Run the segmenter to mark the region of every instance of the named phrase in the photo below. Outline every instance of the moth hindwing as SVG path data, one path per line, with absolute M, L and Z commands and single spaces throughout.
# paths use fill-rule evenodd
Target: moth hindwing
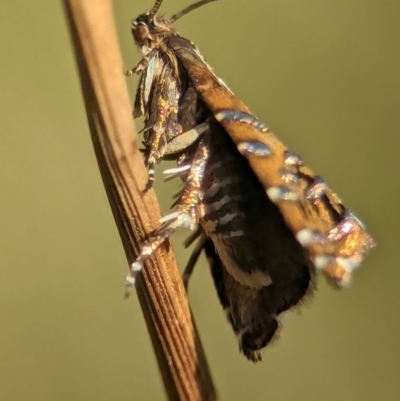
M 348 285 L 353 271 L 361 263 L 364 253 L 373 245 L 373 241 L 362 224 L 320 177 L 304 165 L 300 157 L 286 148 L 248 109 L 215 74 L 191 41 L 180 36 L 173 26 L 175 21 L 188 12 L 213 0 L 204 0 L 194 4 L 169 19 L 156 16 L 162 0 L 158 0 L 150 11 L 133 20 L 131 28 L 134 39 L 144 56 L 137 66 L 125 74 L 141 73 L 135 102 L 134 117 L 144 115 L 144 151 L 149 173 L 149 186 L 154 179 L 154 165 L 165 159 L 176 160 L 178 166 L 164 172 L 166 180 L 179 177 L 184 184 L 174 203 L 175 211 L 162 218 L 160 228 L 148 238 L 131 267 L 126 286 L 132 286 L 146 259 L 179 227 L 190 227 L 194 232 L 185 245 L 198 241 L 184 273 L 184 280 L 186 285 L 200 253 L 204 250 L 210 265 L 215 287 L 227 317 L 238 339 L 241 352 L 252 361 L 261 360 L 260 352 L 276 335 L 282 313 L 295 307 L 313 290 L 316 271 L 321 270 L 332 284 L 339 288 Z

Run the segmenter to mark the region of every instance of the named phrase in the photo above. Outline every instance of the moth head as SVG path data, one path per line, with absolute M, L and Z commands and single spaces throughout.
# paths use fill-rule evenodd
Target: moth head
M 140 16 L 136 19 L 131 21 L 131 31 L 134 39 L 137 44 L 140 45 L 146 41 L 144 40 L 147 40 L 149 33 L 149 28 L 144 18 L 147 15 L 143 15 L 141 16 Z
M 149 12 L 141 15 L 132 21 L 131 26 L 131 31 L 136 44 L 141 48 L 142 52 L 146 54 L 153 48 L 157 46 L 163 38 L 169 35 L 173 35 L 177 33 L 173 27 L 173 23 L 178 19 L 189 12 L 199 7 L 215 0 L 202 0 L 194 3 L 168 19 L 161 18 L 156 15 L 160 7 L 163 0 L 156 0 L 155 4 Z
M 154 44 L 159 43 L 161 38 L 166 36 L 170 34 L 174 34 L 175 32 L 169 20 L 164 19 L 150 13 L 143 14 L 131 22 L 131 31 L 136 44 L 143 50 L 143 47 L 151 48 L 155 47 Z

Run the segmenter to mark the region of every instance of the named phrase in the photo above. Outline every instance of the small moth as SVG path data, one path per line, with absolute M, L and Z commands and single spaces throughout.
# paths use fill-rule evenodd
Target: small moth
M 214 0 L 201 0 L 168 19 L 156 15 L 163 0 L 157 0 L 151 10 L 132 21 L 131 29 L 135 41 L 144 56 L 135 68 L 126 71 L 126 75 L 141 74 L 134 107 L 134 117 L 144 116 L 144 152 L 149 174 L 149 187 L 154 179 L 154 166 L 162 160 L 176 160 L 177 167 L 164 171 L 166 181 L 178 177 L 182 180 L 183 186 L 174 203 L 175 211 L 161 219 L 160 228 L 148 238 L 130 269 L 126 280 L 127 288 L 133 285 L 145 262 L 160 245 L 180 227 L 189 227 L 194 233 L 186 242 L 187 246 L 198 240 L 183 276 L 186 285 L 199 256 L 203 250 L 209 262 L 216 290 L 225 313 L 238 339 L 240 350 L 253 363 L 261 359 L 260 351 L 277 335 L 281 313 L 298 306 L 314 289 L 316 272 L 321 270 L 334 286 L 340 288 L 348 285 L 353 271 L 360 265 L 364 253 L 375 244 L 363 225 L 322 179 L 306 166 L 297 154 L 287 149 L 282 143 L 232 92 L 214 72 L 191 41 L 179 35 L 172 24 L 188 12 Z

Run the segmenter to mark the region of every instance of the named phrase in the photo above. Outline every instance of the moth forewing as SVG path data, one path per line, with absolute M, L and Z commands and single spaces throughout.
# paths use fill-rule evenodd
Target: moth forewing
M 267 129 L 231 91 L 227 91 L 225 85 L 202 60 L 197 50 L 188 57 L 180 49 L 178 40 L 171 39 L 170 46 L 174 48 L 178 57 L 205 103 L 212 112 L 216 120 L 222 125 L 241 153 L 249 163 L 253 171 L 264 187 L 267 195 L 279 208 L 285 220 L 300 243 L 308 249 L 313 262 L 317 268 L 322 269 L 330 281 L 340 287 L 348 285 L 351 279 L 351 273 L 361 263 L 364 253 L 375 244 L 360 221 L 345 208 L 334 192 L 310 169 L 302 165 L 301 159 L 287 149 L 279 139 Z M 314 190 L 313 185 L 321 187 L 319 191 Z M 335 231 L 341 232 L 334 236 Z

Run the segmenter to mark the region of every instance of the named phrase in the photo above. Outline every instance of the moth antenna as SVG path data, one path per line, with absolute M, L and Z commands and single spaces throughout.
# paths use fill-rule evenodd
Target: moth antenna
M 184 9 L 178 13 L 173 15 L 170 19 L 171 24 L 172 23 L 188 13 L 200 7 L 216 0 L 202 0 L 192 4 Z
M 163 1 L 164 0 L 157 0 L 152 8 L 149 13 L 149 17 L 151 18 L 155 16 L 159 9 Z

